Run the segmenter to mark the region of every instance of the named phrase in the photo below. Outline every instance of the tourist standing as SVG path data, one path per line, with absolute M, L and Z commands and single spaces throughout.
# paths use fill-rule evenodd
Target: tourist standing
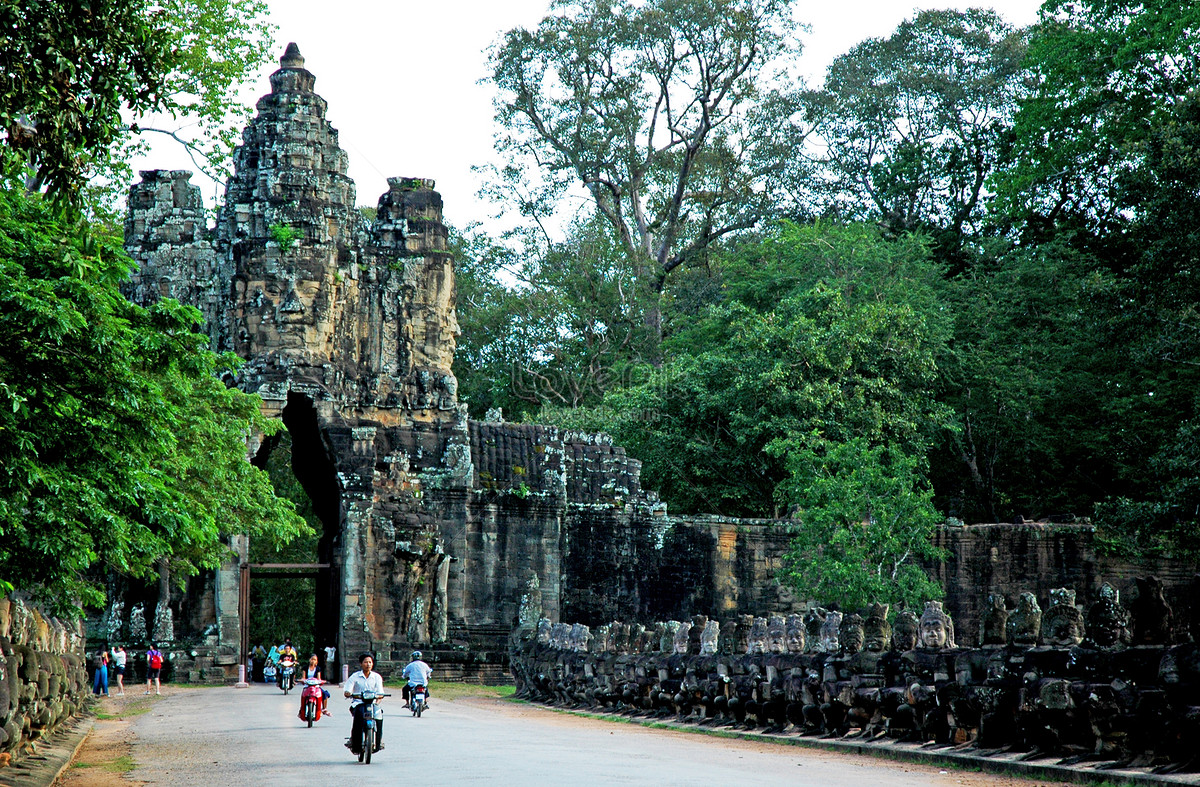
M 117 691 L 116 696 L 124 696 L 124 677 L 127 665 L 127 654 L 122 645 L 117 645 L 112 648 L 111 657 L 111 661 L 112 669 L 116 679 L 117 687 Z
M 108 667 L 108 656 L 106 651 L 102 649 L 95 654 L 94 661 L 95 672 L 93 684 L 93 691 L 95 695 L 109 696 L 107 665 Z
M 323 673 L 330 676 L 327 681 L 340 683 L 340 676 L 335 672 L 336 664 L 336 648 L 332 645 L 324 647 L 325 660 Z
M 154 693 L 161 696 L 161 687 L 160 678 L 164 657 L 161 651 L 160 652 L 152 642 L 146 655 L 147 659 L 147 678 L 145 695 L 151 694 L 151 685 L 153 682 L 154 688 Z

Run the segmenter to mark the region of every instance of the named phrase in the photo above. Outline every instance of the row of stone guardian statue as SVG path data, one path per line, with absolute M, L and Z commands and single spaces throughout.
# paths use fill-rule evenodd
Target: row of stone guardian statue
M 1075 591 L 1054 589 L 1044 611 L 1033 594 L 1024 593 L 1011 611 L 997 593 L 980 621 L 980 640 L 976 648 L 956 645 L 953 622 L 938 601 L 927 602 L 920 616 L 907 609 L 890 616 L 888 605 L 874 604 L 857 614 L 813 608 L 803 616 L 740 617 L 722 622 L 700 616 L 648 626 L 615 622 L 595 628 L 540 620 L 513 633 L 511 662 L 520 697 L 558 705 L 664 717 L 704 725 L 726 725 L 769 732 L 912 741 L 971 750 L 985 756 L 1015 749 L 1030 759 L 1053 756 L 1065 763 L 1096 763 L 1098 767 L 1147 767 L 1163 772 L 1200 769 L 1195 741 L 1200 740 L 1200 608 L 1191 615 L 1191 641 L 1174 645 L 1174 618 L 1156 577 L 1138 579 L 1138 598 L 1126 610 L 1116 589 L 1106 583 L 1086 613 L 1075 605 Z M 1200 574 L 1191 597 L 1200 597 Z

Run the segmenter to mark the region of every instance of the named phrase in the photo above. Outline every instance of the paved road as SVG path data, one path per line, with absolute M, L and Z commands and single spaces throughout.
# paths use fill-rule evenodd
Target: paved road
M 471 784 L 615 784 L 686 785 L 707 784 L 870 785 L 874 787 L 915 787 L 926 785 L 996 785 L 1029 787 L 1032 782 L 790 747 L 724 739 L 570 716 L 539 707 L 489 699 L 434 700 L 430 712 L 418 720 L 401 711 L 398 695 L 390 699 L 384 735 L 386 747 L 369 767 L 360 763 L 342 746 L 351 726 L 347 705 L 336 686 L 329 706 L 334 715 L 308 728 L 297 719 L 299 696 L 284 697 L 274 686 L 256 685 L 249 689 L 173 689 L 133 723 L 133 758 L 138 766 L 129 777 L 155 785 L 210 787 L 215 783 L 302 784 L 392 785 L 415 778 L 422 785 Z

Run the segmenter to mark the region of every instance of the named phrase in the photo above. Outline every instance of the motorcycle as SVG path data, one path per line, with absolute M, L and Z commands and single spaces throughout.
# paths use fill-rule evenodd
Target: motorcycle
M 302 715 L 310 729 L 315 720 L 320 718 L 322 714 L 321 707 L 324 693 L 321 687 L 326 681 L 314 678 L 308 678 L 303 681 L 304 685 L 302 692 L 303 710 Z
M 362 718 L 363 726 L 363 735 L 358 756 L 360 762 L 370 765 L 372 754 L 377 745 L 377 733 L 382 724 L 383 715 L 382 708 L 376 704 L 376 700 L 392 695 L 385 693 L 378 693 L 370 691 L 359 692 L 350 696 L 362 701 L 359 712 Z
M 411 711 L 414 716 L 419 718 L 425 708 L 425 702 L 427 694 L 426 686 L 423 685 L 411 686 L 409 690 L 410 699 L 409 706 Z
M 285 695 L 286 696 L 293 687 L 295 678 L 295 660 L 286 656 L 281 659 L 279 667 L 280 672 L 279 685 Z

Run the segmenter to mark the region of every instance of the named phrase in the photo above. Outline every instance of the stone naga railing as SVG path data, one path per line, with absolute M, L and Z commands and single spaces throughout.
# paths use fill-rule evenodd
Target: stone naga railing
M 1200 737 L 1200 615 L 1193 615 L 1193 643 L 1170 645 L 1172 616 L 1151 578 L 1143 581 L 1133 627 L 1114 590 L 1106 585 L 1086 617 L 1074 604 L 1074 591 L 1056 590 L 1044 614 L 1030 593 L 1010 612 L 998 598 L 982 620 L 982 643 L 973 649 L 955 646 L 952 622 L 937 602 L 928 602 L 920 618 L 905 610 L 889 621 L 887 605 L 874 605 L 862 615 L 813 610 L 803 617 L 741 618 L 722 623 L 702 617 L 645 626 L 615 622 L 597 629 L 540 620 L 536 628 L 517 629 L 512 640 L 511 665 L 520 697 L 556 705 L 662 717 L 704 725 L 725 725 L 771 732 L 935 742 L 989 755 L 1001 750 L 1028 751 L 1032 757 L 1056 755 L 1065 762 L 1096 761 L 1177 770 L 1198 764 L 1195 743 Z
M 77 624 L 64 622 L 46 615 L 18 595 L 0 599 L 0 766 L 10 764 L 13 758 L 34 751 L 38 740 L 84 709 L 88 691 L 84 638 Z

